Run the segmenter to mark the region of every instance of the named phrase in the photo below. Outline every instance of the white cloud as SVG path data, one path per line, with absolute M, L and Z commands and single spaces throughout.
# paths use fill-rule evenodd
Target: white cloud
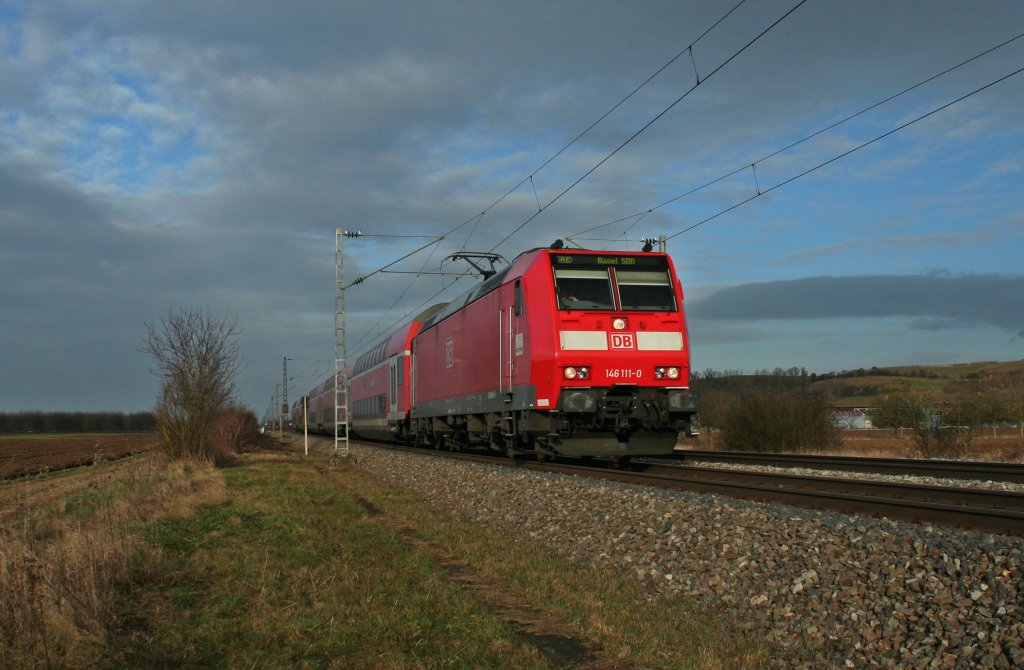
M 17 2 L 17 11 L 0 19 L 0 196 L 1 285 L 29 288 L 0 294 L 0 305 L 33 327 L 53 325 L 51 314 L 74 313 L 84 333 L 108 328 L 127 333 L 168 304 L 204 303 L 243 310 L 252 360 L 274 360 L 303 348 L 321 355 L 332 343 L 333 231 L 337 227 L 434 236 L 472 218 L 526 176 L 537 174 L 481 220 L 469 244 L 486 249 L 576 180 L 692 84 L 692 66 L 685 57 L 541 171 L 538 167 L 732 6 L 715 2 L 424 3 L 287 5 L 266 1 L 227 2 L 123 0 L 98 5 L 71 0 Z M 734 177 L 645 215 L 596 231 L 603 237 L 673 234 L 756 193 L 751 161 L 1008 36 L 1024 19 L 1024 5 L 913 0 L 908 3 L 810 3 L 680 103 L 500 249 L 506 255 L 651 208 L 736 168 Z M 955 276 L 1017 271 L 1021 249 L 1021 87 L 1003 86 L 673 239 L 669 244 L 691 297 L 708 283 L 761 284 L 823 273 L 887 276 L 947 267 Z M 861 142 L 1020 61 L 1020 47 L 991 57 L 953 85 L 942 83 L 756 167 L 762 191 Z M 694 330 L 723 355 L 759 356 L 759 343 L 799 342 L 786 355 L 827 356 L 826 339 L 836 348 L 862 347 L 817 317 L 816 339 L 758 321 L 735 332 Z M 695 49 L 700 72 L 709 72 L 791 5 L 773 2 L 747 3 Z M 353 304 L 369 328 L 409 282 L 388 278 Z M 362 243 L 351 260 L 352 272 L 373 268 L 402 245 Z M 260 402 L 277 374 L 253 364 L 245 382 Z M 52 351 L 78 351 L 76 326 L 50 342 Z M 401 302 L 406 308 L 441 284 L 424 278 Z M 75 285 L 82 287 L 73 302 L 33 287 Z M 464 243 L 469 224 L 434 253 L 432 264 Z M 29 339 L 20 339 L 16 356 L 46 360 Z M 936 351 L 956 351 L 938 340 L 949 332 L 927 331 Z M 309 326 L 315 313 L 328 315 L 326 333 Z M 81 361 L 84 372 L 101 363 Z

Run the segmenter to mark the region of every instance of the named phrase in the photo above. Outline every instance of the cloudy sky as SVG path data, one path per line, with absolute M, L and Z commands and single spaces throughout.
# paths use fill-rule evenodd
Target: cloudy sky
M 288 356 L 291 398 L 328 374 L 334 350 L 335 229 L 360 230 L 368 235 L 346 242 L 345 277 L 362 276 L 444 236 L 390 269 L 461 272 L 465 265 L 443 259 L 456 251 L 494 251 L 508 258 L 561 237 L 591 248 L 640 249 L 640 238 L 665 235 L 686 289 L 695 370 L 799 367 L 819 372 L 863 366 L 1024 359 L 1024 72 L 1024 4 L 1016 0 L 860 0 L 739 0 L 438 2 L 70 0 L 0 0 L 0 410 L 138 410 L 152 408 L 159 386 L 140 347 L 140 332 L 171 309 L 198 308 L 238 318 L 243 365 L 238 381 L 242 400 L 260 414 L 268 408 Z M 380 273 L 347 291 L 349 344 L 356 350 L 409 313 L 471 287 L 473 278 Z

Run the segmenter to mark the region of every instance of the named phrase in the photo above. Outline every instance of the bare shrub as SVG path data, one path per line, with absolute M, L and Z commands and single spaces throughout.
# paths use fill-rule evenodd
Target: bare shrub
M 230 407 L 216 416 L 211 423 L 207 435 L 208 448 L 211 454 L 213 462 L 218 465 L 229 464 L 235 460 L 235 455 L 255 450 L 261 437 L 258 420 L 253 412 L 247 409 L 239 407 Z
M 725 390 L 712 388 L 699 393 L 700 401 L 700 408 L 698 414 L 698 419 L 701 431 L 704 436 L 705 448 L 711 449 L 713 436 L 716 429 L 720 429 L 730 412 L 736 399 L 733 394 Z
M 146 324 L 143 351 L 152 355 L 156 367 L 154 371 L 163 381 L 155 412 L 157 430 L 161 435 L 171 458 L 189 458 L 209 462 L 213 456 L 206 439 L 212 422 L 229 404 L 234 393 L 234 378 L 238 368 L 239 353 L 237 343 L 238 330 L 235 322 L 195 310 L 169 310 L 159 325 Z
M 840 440 L 839 431 L 832 422 L 831 409 L 823 396 L 798 389 L 747 389 L 729 407 L 722 420 L 725 432 L 724 443 L 728 449 L 758 452 L 790 452 L 813 451 L 838 447 Z

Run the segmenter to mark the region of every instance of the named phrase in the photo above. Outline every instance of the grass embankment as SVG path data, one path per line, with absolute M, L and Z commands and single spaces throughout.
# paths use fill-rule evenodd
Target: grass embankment
M 40 479 L 11 481 L 0 483 L 0 659 L 3 667 L 91 667 L 103 653 L 103 646 L 125 621 L 127 600 L 136 581 L 136 567 L 151 556 L 132 531 L 132 527 L 157 517 L 193 515 L 201 506 L 224 500 L 224 480 L 211 468 L 193 468 L 181 463 L 169 464 L 159 454 L 149 453 L 124 462 Z
M 329 471 L 323 458 L 265 453 L 246 457 L 238 467 L 182 473 L 181 490 L 209 491 L 208 504 L 167 517 L 138 510 L 124 514 L 134 531 L 109 544 L 106 539 L 57 543 L 48 551 L 74 563 L 45 577 L 37 573 L 48 560 L 39 549 L 52 538 L 46 533 L 3 554 L 1 578 L 21 588 L 9 595 L 24 605 L 11 630 L 5 617 L 0 651 L 14 666 L 276 668 L 550 668 L 560 664 L 544 653 L 492 604 L 452 577 L 452 559 L 504 597 L 526 603 L 541 620 L 559 621 L 592 649 L 601 651 L 586 667 L 751 668 L 768 653 L 685 601 L 651 601 L 635 585 L 613 573 L 568 565 L 538 548 L 469 523 L 447 518 L 409 494 L 386 487 L 351 464 Z M 113 482 L 53 509 L 51 526 L 73 528 L 79 520 L 112 518 L 134 499 L 128 488 Z M 107 593 L 101 604 L 80 614 L 57 617 L 81 589 L 70 582 L 72 574 L 86 575 L 107 562 L 119 566 L 94 589 Z M 19 523 L 4 523 L 5 540 L 21 534 Z M 33 590 L 50 594 L 37 606 L 30 604 Z M 55 591 L 45 585 L 63 580 L 69 584 Z M 38 557 L 26 564 L 18 552 Z M 124 545 L 124 551 L 98 548 Z
M 140 594 L 149 628 L 124 640 L 120 658 L 129 665 L 151 667 L 185 666 L 249 668 L 337 667 L 346 668 L 443 667 L 458 658 L 457 667 L 545 667 L 527 646 L 449 583 L 429 559 L 407 547 L 392 531 L 369 520 L 366 511 L 311 466 L 287 459 L 255 457 L 242 466 L 224 471 L 230 500 L 187 519 L 157 521 L 144 529 L 146 541 L 161 549 L 161 559 L 152 566 Z

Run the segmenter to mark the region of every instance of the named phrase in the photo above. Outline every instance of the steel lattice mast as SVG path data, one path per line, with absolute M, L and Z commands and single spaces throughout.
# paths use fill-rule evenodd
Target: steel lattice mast
M 361 232 L 350 232 L 336 227 L 336 272 L 335 295 L 335 368 L 334 372 L 335 394 L 334 422 L 335 426 L 335 444 L 333 456 L 348 457 L 350 453 L 349 435 L 347 427 L 349 414 L 347 387 L 348 377 L 345 300 L 346 288 L 344 284 L 344 246 L 343 241 L 345 237 L 359 237 Z

